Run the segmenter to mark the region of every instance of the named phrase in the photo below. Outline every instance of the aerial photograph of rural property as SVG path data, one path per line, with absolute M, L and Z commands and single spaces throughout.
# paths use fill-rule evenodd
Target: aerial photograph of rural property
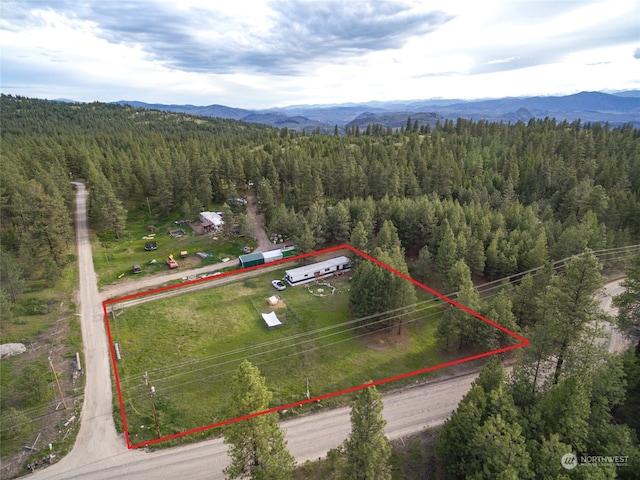
M 124 3 L 68 0 L 6 0 L 0 14 L 0 478 L 73 479 L 437 480 L 458 479 L 637 479 L 640 466 L 640 4 L 635 0 L 490 0 L 486 2 L 398 0 L 250 0 L 239 2 L 136 0 Z

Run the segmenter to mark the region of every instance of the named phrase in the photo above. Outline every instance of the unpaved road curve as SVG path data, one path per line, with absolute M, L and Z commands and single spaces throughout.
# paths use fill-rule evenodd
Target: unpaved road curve
M 35 474 L 36 478 L 61 480 L 80 479 L 96 480 L 105 479 L 172 479 L 176 478 L 217 480 L 224 478 L 222 470 L 228 464 L 227 449 L 220 438 L 150 453 L 126 449 L 124 439 L 116 434 L 112 418 L 109 358 L 100 301 L 96 284 L 86 223 L 84 186 L 78 188 L 78 245 L 81 281 L 82 332 L 85 346 L 87 381 L 81 427 L 75 447 L 69 455 L 58 463 Z M 388 422 L 386 432 L 389 438 L 397 438 L 417 433 L 427 426 L 441 425 L 468 391 L 477 374 L 473 373 L 415 386 L 384 396 L 384 415 Z M 325 456 L 327 451 L 338 446 L 347 436 L 350 428 L 349 409 L 345 407 L 290 420 L 282 423 L 291 452 L 299 463 Z M 610 291 L 617 292 L 614 286 Z
M 621 353 L 630 347 L 632 343 L 630 339 L 622 334 L 615 326 L 608 322 L 604 322 L 603 328 L 608 338 L 607 348 L 610 353 Z M 621 286 L 622 279 L 608 283 L 605 287 L 603 295 L 599 296 L 599 298 L 602 310 L 613 316 L 617 315 L 617 309 L 612 306 L 612 298 L 624 292 L 624 287 Z

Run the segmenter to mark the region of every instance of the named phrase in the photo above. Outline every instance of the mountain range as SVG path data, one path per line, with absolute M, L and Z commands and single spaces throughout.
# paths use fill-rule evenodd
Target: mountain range
M 135 101 L 120 101 L 114 103 L 127 104 L 136 107 L 261 123 L 277 127 L 310 132 L 315 131 L 325 133 L 333 132 L 336 125 L 340 128 L 376 124 L 395 129 L 405 125 L 408 117 L 422 125 L 427 123 L 433 126 L 436 122 L 461 118 L 502 122 L 528 121 L 533 118 L 554 118 L 559 121 L 565 120 L 569 121 L 580 120 L 585 123 L 606 122 L 613 126 L 628 124 L 640 129 L 640 89 L 615 93 L 585 92 L 563 96 L 512 97 L 482 100 L 436 99 L 401 101 L 353 103 L 330 105 L 298 105 L 260 110 L 251 110 L 218 105 L 203 106 L 152 104 Z

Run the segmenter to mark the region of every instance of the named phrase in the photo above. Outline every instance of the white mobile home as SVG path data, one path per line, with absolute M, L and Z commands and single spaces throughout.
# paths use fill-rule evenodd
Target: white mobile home
M 292 286 L 306 283 L 332 275 L 336 272 L 350 270 L 352 266 L 350 259 L 345 256 L 339 256 L 334 258 L 321 262 L 292 269 L 285 272 L 285 280 Z

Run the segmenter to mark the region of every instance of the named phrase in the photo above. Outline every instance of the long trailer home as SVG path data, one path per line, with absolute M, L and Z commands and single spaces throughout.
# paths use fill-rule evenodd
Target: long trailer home
M 335 272 L 346 271 L 352 268 L 351 260 L 345 256 L 340 256 L 321 262 L 300 267 L 294 269 L 286 270 L 284 279 L 292 286 L 298 285 L 314 281 L 326 277 L 334 275 Z

